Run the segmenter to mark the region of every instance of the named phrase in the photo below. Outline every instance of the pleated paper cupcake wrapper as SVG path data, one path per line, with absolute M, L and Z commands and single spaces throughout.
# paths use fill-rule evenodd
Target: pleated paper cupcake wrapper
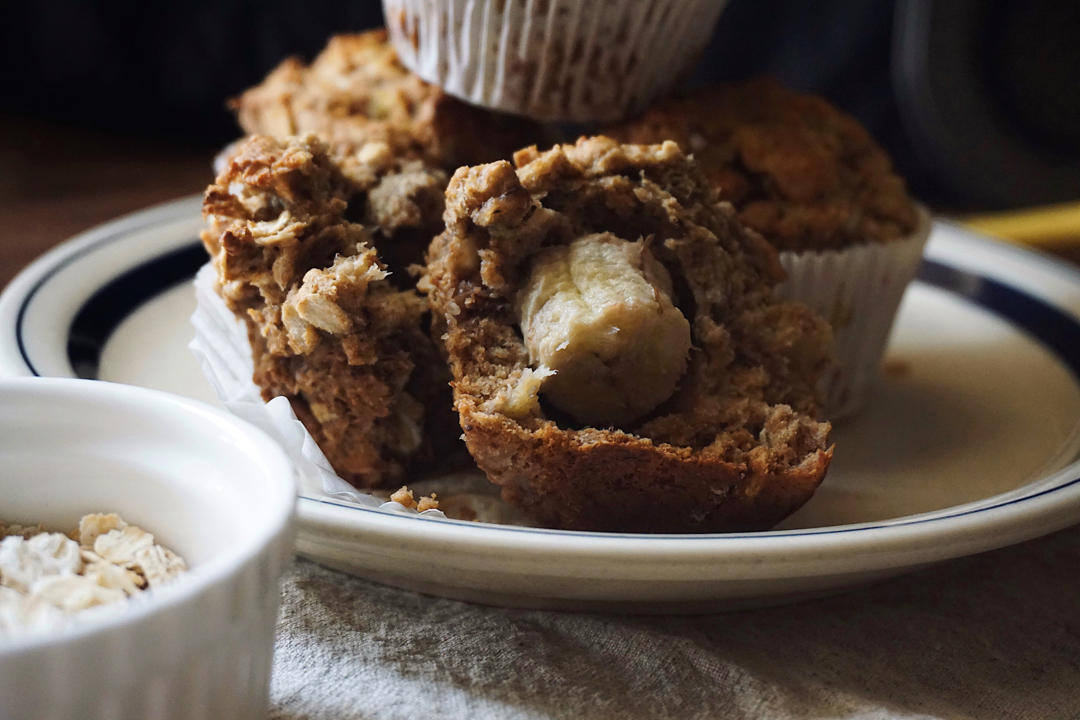
M 402 62 L 420 77 L 473 104 L 547 121 L 612 121 L 628 116 L 671 88 L 696 60 L 709 39 L 726 0 L 436 0 L 382 0 L 389 34 Z
M 864 405 L 878 373 L 892 326 L 905 290 L 917 273 L 930 229 L 929 214 L 920 207 L 919 228 L 907 238 L 886 243 L 867 243 L 838 250 L 801 252 L 787 251 L 780 252 L 780 261 L 788 275 L 787 281 L 777 287 L 777 294 L 783 298 L 802 302 L 814 309 L 832 325 L 834 336 L 834 363 L 822 381 L 828 419 L 834 420 L 853 415 Z
M 215 290 L 216 278 L 213 268 L 207 263 L 197 274 L 194 282 L 197 304 L 191 319 L 196 334 L 189 346 L 222 403 L 231 412 L 258 427 L 279 442 L 296 468 L 301 496 L 354 504 L 387 512 L 416 515 L 416 510 L 358 490 L 338 476 L 313 438 L 294 413 L 288 399 L 280 396 L 264 402 L 253 380 L 253 363 L 245 325 L 227 307 Z M 435 518 L 446 518 L 440 510 L 427 510 L 419 515 Z

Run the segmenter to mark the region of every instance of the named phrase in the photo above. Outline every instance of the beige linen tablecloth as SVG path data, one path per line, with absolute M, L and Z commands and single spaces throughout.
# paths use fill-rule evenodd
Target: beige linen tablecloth
M 383 587 L 298 560 L 286 577 L 271 692 L 271 717 L 284 719 L 407 718 L 782 718 L 1080 718 L 1080 526 L 1040 540 L 951 563 L 830 598 L 790 606 L 709 616 L 655 617 L 577 614 L 488 608 Z

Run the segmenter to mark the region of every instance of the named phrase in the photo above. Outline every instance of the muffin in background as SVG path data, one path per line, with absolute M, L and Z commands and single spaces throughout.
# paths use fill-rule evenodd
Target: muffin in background
M 448 171 L 465 164 L 473 164 L 511 157 L 515 149 L 539 141 L 542 128 L 524 119 L 498 114 L 461 102 L 421 79 L 401 64 L 383 29 L 356 34 L 335 36 L 309 66 L 296 58 L 285 59 L 259 84 L 229 102 L 246 133 L 285 137 L 315 132 L 337 152 L 355 150 L 369 142 L 385 142 L 397 156 L 420 158 Z
M 689 70 L 708 41 L 727 0 L 606 0 L 588 3 L 581 0 L 444 0 L 383 0 L 384 15 L 393 42 L 406 66 L 451 94 L 478 105 L 545 121 L 606 122 L 626 117 L 675 86 Z
M 780 260 L 789 278 L 776 289 L 781 296 L 809 304 L 834 326 L 835 362 L 823 382 L 827 416 L 834 419 L 853 414 L 864 404 L 880 363 L 903 292 L 917 271 L 929 231 L 929 216 L 908 196 L 904 181 L 893 171 L 890 159 L 858 122 L 819 97 L 794 93 L 768 78 L 715 86 L 655 105 L 639 117 L 604 131 L 624 141 L 643 143 L 671 139 L 693 155 L 722 198 L 732 202 L 742 223 L 759 232 L 780 251 Z

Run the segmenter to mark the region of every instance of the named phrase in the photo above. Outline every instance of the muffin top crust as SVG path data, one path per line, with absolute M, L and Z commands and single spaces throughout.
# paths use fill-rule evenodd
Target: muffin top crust
M 280 137 L 314 132 L 333 147 L 354 150 L 371 141 L 387 143 L 396 155 L 417 157 L 445 169 L 510 157 L 515 149 L 538 140 L 538 126 L 520 118 L 496 114 L 458 101 L 403 67 L 384 29 L 333 37 L 309 66 L 296 57 L 286 59 L 259 84 L 229 102 L 245 132 Z
M 654 106 L 638 118 L 605 130 L 608 134 L 626 142 L 643 143 L 675 140 L 686 153 L 691 153 L 723 199 L 735 205 L 741 220 L 782 250 L 834 249 L 865 242 L 886 242 L 906 236 L 916 228 L 917 213 L 903 181 L 893 170 L 890 159 L 858 122 L 819 97 L 794 93 L 768 77 L 737 84 L 716 85 Z

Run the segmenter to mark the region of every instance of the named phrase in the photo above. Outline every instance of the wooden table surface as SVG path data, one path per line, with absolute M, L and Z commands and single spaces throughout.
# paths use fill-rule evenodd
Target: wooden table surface
M 212 178 L 212 149 L 190 149 L 142 140 L 127 139 L 7 117 L 0 119 L 0 227 L 0 287 L 4 286 L 26 264 L 53 246 L 79 232 L 116 217 L 158 203 L 201 192 Z
M 7 284 L 21 268 L 51 247 L 92 226 L 154 204 L 201 192 L 212 178 L 211 164 L 216 148 L 191 149 L 148 140 L 130 139 L 9 117 L 0 117 L 0 212 L 0 288 Z M 1080 264 L 1080 245 L 1060 248 L 1058 255 Z

